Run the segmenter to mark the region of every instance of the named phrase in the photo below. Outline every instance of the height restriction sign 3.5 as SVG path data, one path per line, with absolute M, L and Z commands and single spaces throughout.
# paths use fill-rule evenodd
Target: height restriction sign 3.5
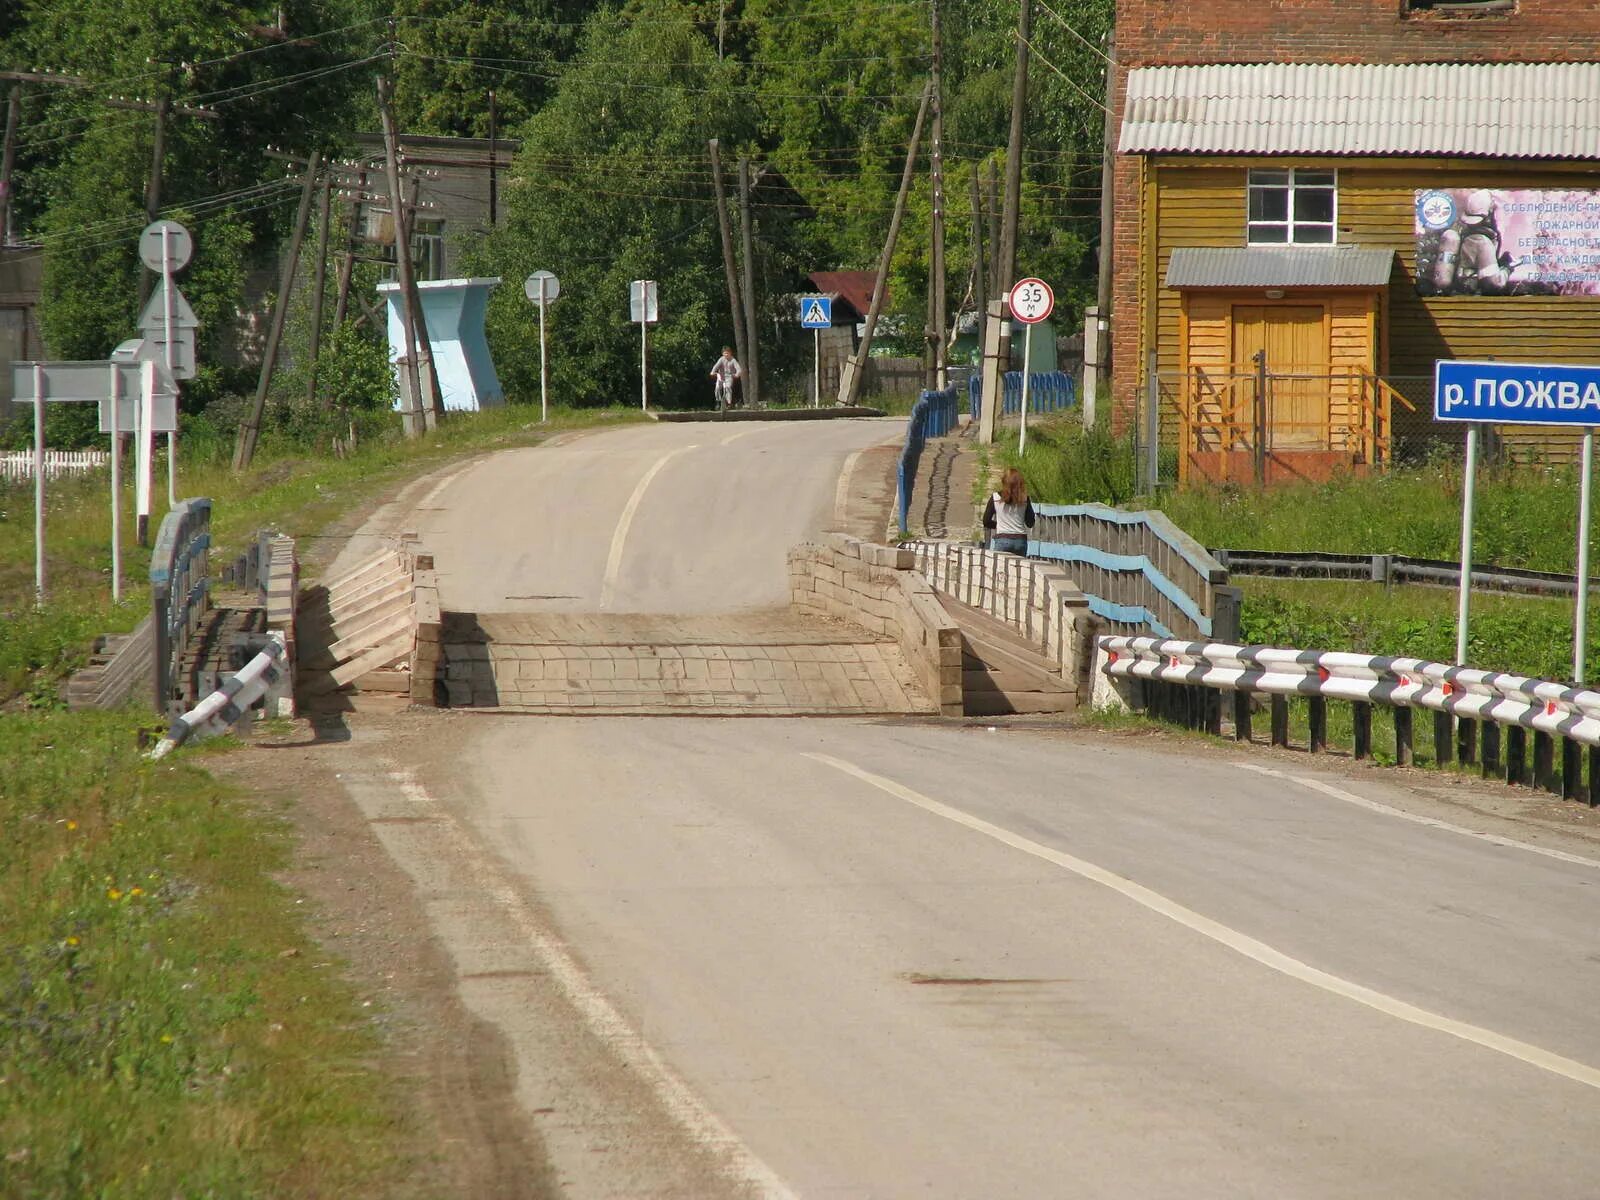
M 1018 281 L 1009 292 L 1009 309 L 1017 321 L 1027 324 L 1039 323 L 1051 315 L 1054 305 L 1054 294 L 1048 284 L 1037 278 L 1030 277 Z

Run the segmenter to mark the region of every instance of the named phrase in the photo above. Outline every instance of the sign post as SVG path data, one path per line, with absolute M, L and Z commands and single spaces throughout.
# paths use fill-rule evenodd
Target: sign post
M 1584 430 L 1578 521 L 1573 658 L 1575 682 L 1581 683 L 1585 669 L 1590 547 L 1589 543 L 1594 427 L 1600 424 L 1600 366 L 1587 366 L 1439 360 L 1435 365 L 1434 416 L 1438 421 L 1471 422 L 1467 432 L 1463 511 L 1461 584 L 1458 604 L 1457 663 L 1463 665 L 1467 649 L 1472 527 L 1479 423 L 1576 426 Z
M 641 329 L 641 409 L 648 412 L 649 340 L 649 326 L 659 321 L 657 281 L 649 280 L 635 280 L 630 285 L 630 318 L 639 324 Z
M 1028 413 L 1031 397 L 1031 364 L 1032 326 L 1048 318 L 1054 308 L 1054 295 L 1050 286 L 1038 278 L 1028 277 L 1014 284 L 1008 296 L 1008 304 L 1014 319 L 1025 326 L 1024 339 L 1024 358 L 1021 382 L 1021 421 L 1018 454 L 1025 453 Z
M 173 220 L 157 220 L 140 233 L 139 252 L 143 265 L 161 276 L 161 283 L 139 319 L 139 330 L 146 340 L 160 344 L 163 362 L 169 376 L 174 380 L 192 378 L 195 372 L 195 330 L 199 325 L 194 313 L 173 282 L 174 273 L 187 265 L 193 256 L 193 237 L 183 225 Z M 152 441 L 142 412 L 135 426 L 139 460 L 136 464 L 136 505 L 141 545 L 146 541 L 150 504 Z M 169 505 L 176 505 L 176 428 L 167 432 Z
M 560 296 L 560 286 L 558 278 L 550 271 L 538 270 L 526 278 L 524 291 L 529 299 L 537 303 L 539 308 L 541 408 L 541 422 L 548 421 L 548 365 L 546 335 L 546 305 Z
M 820 330 L 832 326 L 831 307 L 831 296 L 804 296 L 800 301 L 800 321 L 802 329 L 812 330 L 814 335 L 814 371 L 813 408 L 820 407 Z
M 36 546 L 35 579 L 36 603 L 42 608 L 45 597 L 45 501 L 44 430 L 45 380 L 43 363 L 34 363 L 32 369 L 34 404 L 35 541 Z

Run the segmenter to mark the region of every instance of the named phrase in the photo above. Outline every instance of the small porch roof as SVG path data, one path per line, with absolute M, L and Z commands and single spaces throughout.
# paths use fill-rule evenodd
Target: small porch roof
M 1254 246 L 1227 248 L 1177 248 L 1172 252 L 1165 285 L 1174 289 L 1220 288 L 1306 288 L 1310 287 L 1381 288 L 1388 286 L 1395 256 L 1393 250 L 1355 247 Z

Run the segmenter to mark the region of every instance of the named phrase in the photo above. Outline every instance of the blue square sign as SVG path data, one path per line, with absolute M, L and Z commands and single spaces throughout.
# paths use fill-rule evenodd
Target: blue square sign
M 831 309 L 831 296 L 807 296 L 800 299 L 800 322 L 803 329 L 817 329 L 828 328 L 832 326 Z
M 1591 426 L 1600 425 L 1600 366 L 1439 360 L 1435 372 L 1435 420 L 1444 421 Z

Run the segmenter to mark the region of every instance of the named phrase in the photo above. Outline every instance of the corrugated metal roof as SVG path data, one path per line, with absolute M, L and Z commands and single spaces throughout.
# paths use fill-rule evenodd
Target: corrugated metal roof
M 1275 64 L 1150 67 L 1130 70 L 1119 149 L 1124 153 L 1183 152 L 1262 154 L 1437 154 L 1529 158 L 1600 159 L 1600 63 L 1553 64 L 1427 64 L 1397 65 Z
M 1165 285 L 1169 288 L 1243 287 L 1384 287 L 1389 283 L 1394 257 L 1394 250 L 1351 247 L 1254 247 L 1232 248 L 1178 248 L 1172 252 Z

